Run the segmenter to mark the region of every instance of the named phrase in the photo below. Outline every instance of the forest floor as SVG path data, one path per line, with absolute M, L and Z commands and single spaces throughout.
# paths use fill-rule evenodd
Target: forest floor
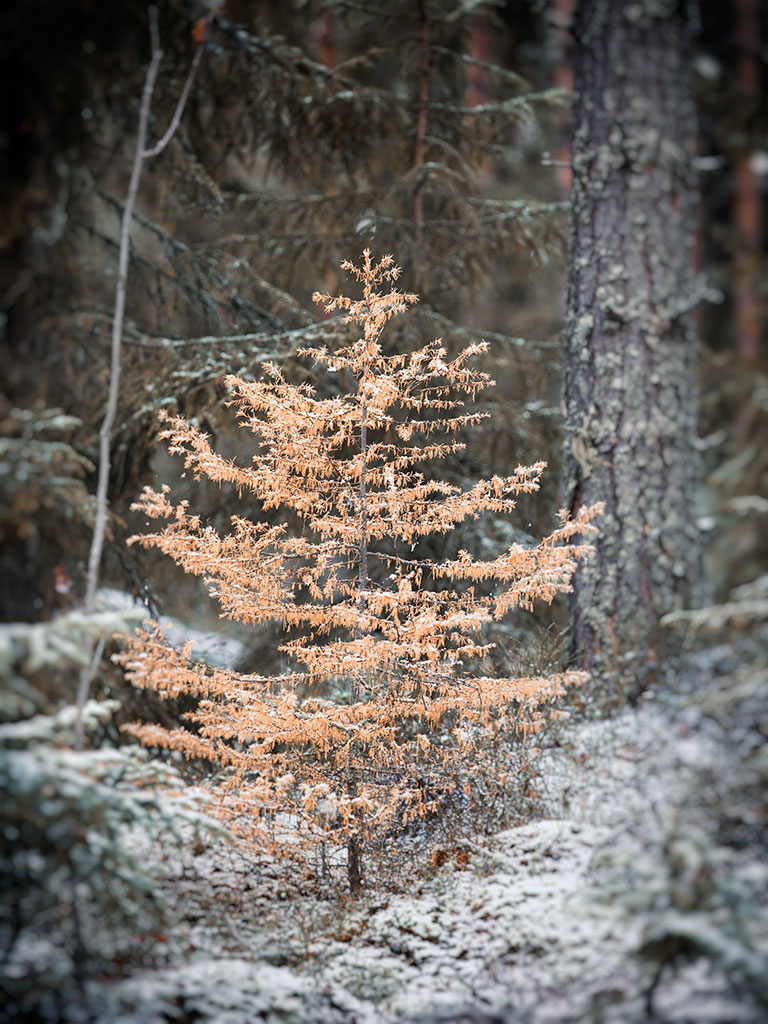
M 416 865 L 410 891 L 394 893 L 370 885 L 357 899 L 296 894 L 284 872 L 256 866 L 235 847 L 217 844 L 195 855 L 165 846 L 167 893 L 180 918 L 165 939 L 167 966 L 114 982 L 92 982 L 89 1000 L 100 1005 L 99 1024 L 205 1021 L 238 1024 L 263 1021 L 297 1024 L 385 1024 L 389 1022 L 517 1024 L 668 1022 L 672 1024 L 755 1024 L 768 1018 L 759 979 L 768 965 L 768 918 L 765 913 L 766 868 L 757 843 L 720 844 L 715 820 L 739 783 L 739 752 L 720 720 L 704 708 L 692 682 L 687 694 L 646 699 L 611 720 L 576 723 L 540 757 L 540 781 L 547 817 L 462 846 L 469 855 L 421 878 Z M 650 1010 L 646 997 L 660 964 L 665 964 Z M 714 680 L 707 691 L 711 698 L 730 683 Z

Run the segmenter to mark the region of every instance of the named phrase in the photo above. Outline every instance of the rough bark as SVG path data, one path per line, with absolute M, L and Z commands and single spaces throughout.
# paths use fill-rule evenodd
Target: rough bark
M 639 693 L 656 675 L 660 654 L 658 621 L 663 614 L 691 603 L 697 588 L 699 544 L 693 505 L 696 474 L 693 306 L 696 302 L 694 235 L 697 194 L 693 163 L 697 126 L 690 88 L 692 15 L 684 0 L 637 0 L 628 4 L 602 0 L 579 0 L 574 19 L 575 100 L 571 155 L 573 173 L 571 231 L 564 357 L 564 406 L 566 425 L 566 493 L 571 509 L 598 501 L 606 503 L 594 558 L 580 563 L 572 598 L 573 643 L 576 659 L 600 681 L 609 682 L 614 701 Z

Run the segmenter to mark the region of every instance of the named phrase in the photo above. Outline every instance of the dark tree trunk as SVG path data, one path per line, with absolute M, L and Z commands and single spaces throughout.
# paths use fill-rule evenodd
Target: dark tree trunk
M 348 838 L 347 845 L 348 862 L 347 865 L 347 874 L 349 887 L 351 892 L 356 892 L 360 890 L 362 883 L 361 850 L 361 846 L 359 838 L 353 835 Z
M 573 186 L 564 363 L 567 498 L 572 509 L 598 501 L 606 503 L 594 558 L 582 563 L 576 576 L 572 602 L 574 651 L 581 665 L 594 673 L 597 683 L 609 681 L 615 702 L 638 693 L 655 677 L 659 658 L 659 618 L 667 612 L 689 604 L 697 588 L 699 543 L 693 506 L 696 475 L 693 306 L 695 302 L 694 237 L 697 190 L 691 159 L 695 156 L 696 124 L 690 88 L 692 17 L 685 0 L 579 0 L 574 19 L 575 101 L 572 141 Z

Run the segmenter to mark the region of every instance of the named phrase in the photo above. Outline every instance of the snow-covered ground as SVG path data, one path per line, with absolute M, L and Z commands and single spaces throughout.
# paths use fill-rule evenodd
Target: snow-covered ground
M 710 960 L 698 960 L 675 975 L 666 971 L 654 997 L 659 1018 L 648 1018 L 644 998 L 666 946 L 649 944 L 646 962 L 632 955 L 652 935 L 664 936 L 665 915 L 691 910 L 695 928 L 713 924 L 697 903 L 708 870 L 705 845 L 697 854 L 697 789 L 704 777 L 721 769 L 723 739 L 709 733 L 696 708 L 660 706 L 651 699 L 613 720 L 584 723 L 565 734 L 567 745 L 550 748 L 541 759 L 541 782 L 551 816 L 473 844 L 468 864 L 448 866 L 426 881 L 415 878 L 412 893 L 395 895 L 370 888 L 355 901 L 323 901 L 285 889 L 265 903 L 254 870 L 234 853 L 214 852 L 196 858 L 193 873 L 174 883 L 174 900 L 187 910 L 174 938 L 186 962 L 99 989 L 111 1008 L 98 1017 L 103 1024 L 132 1021 L 205 1020 L 234 1024 L 256 1021 L 376 1024 L 398 1021 L 503 1022 L 522 1024 L 587 1021 L 616 1024 L 654 1019 L 692 1024 L 766 1020 L 749 1000 L 726 995 L 727 987 Z M 749 970 L 768 966 L 768 938 L 763 932 Z M 747 862 L 744 876 L 758 893 L 768 879 Z M 728 930 L 727 906 L 718 920 Z

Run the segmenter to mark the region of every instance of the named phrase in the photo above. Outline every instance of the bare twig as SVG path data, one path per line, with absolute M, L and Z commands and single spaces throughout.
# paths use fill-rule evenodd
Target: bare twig
M 153 158 L 164 150 L 177 130 L 203 53 L 203 46 L 198 46 L 190 66 L 185 83 L 168 129 L 161 139 L 152 147 L 143 151 L 143 158 Z
M 253 345 L 264 343 L 284 345 L 285 351 L 278 350 L 278 356 L 291 355 L 293 344 L 300 344 L 335 336 L 342 331 L 349 333 L 347 326 L 336 319 L 322 323 L 278 333 L 261 332 L 235 335 L 210 335 L 181 339 L 149 336 L 137 333 L 127 342 L 133 346 L 149 348 L 170 348 L 200 345 L 204 346 L 234 344 L 244 344 Z M 263 359 L 263 352 L 257 358 Z

